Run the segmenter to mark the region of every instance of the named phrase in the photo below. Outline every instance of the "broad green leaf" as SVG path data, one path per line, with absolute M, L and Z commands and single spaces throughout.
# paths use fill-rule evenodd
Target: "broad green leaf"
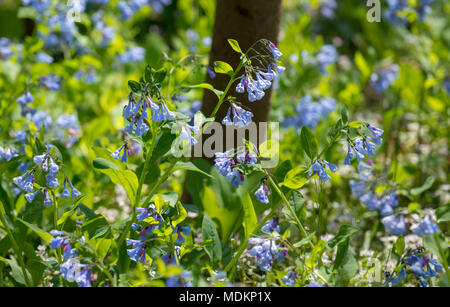
M 163 197 L 159 194 L 155 196 L 154 200 L 154 204 L 157 212 L 161 213 L 161 212 L 164 208 L 165 202 Z
M 245 193 L 245 194 L 242 200 L 243 209 L 244 213 L 243 224 L 246 238 L 249 238 L 255 228 L 256 228 L 257 224 L 257 219 L 252 200 L 249 194 L 250 193 Z
M 119 168 L 114 162 L 106 160 L 107 159 L 101 158 L 95 158 L 93 162 L 93 166 L 98 169 L 108 169 L 110 168 L 115 169 L 119 169 Z
M 42 230 L 38 227 L 23 220 L 19 218 L 16 219 L 21 222 L 38 235 L 39 235 L 48 245 L 53 237 L 48 233 Z
M 342 224 L 339 229 L 338 234 L 327 242 L 327 245 L 332 248 L 337 245 L 341 244 L 343 242 L 353 234 L 357 232 L 360 229 L 351 225 L 343 224 Z
M 302 194 L 298 191 L 297 190 L 293 190 L 291 196 L 289 200 L 289 202 L 297 217 L 303 223 L 306 219 L 307 214 L 306 211 L 304 204 L 305 201 Z M 295 218 L 287 206 L 286 206 L 284 207 L 283 207 L 282 211 L 285 216 L 291 223 L 295 224 L 296 222 Z
M 218 90 L 214 88 L 211 84 L 205 83 L 194 85 L 189 87 L 194 88 L 202 88 L 207 89 L 214 92 L 218 98 L 220 98 L 222 94 L 223 96 L 223 91 Z
M 305 167 L 299 166 L 298 166 L 288 172 L 285 177 L 283 183 L 283 185 L 291 189 L 295 190 L 300 188 L 307 182 L 308 178 L 308 171 Z
M 205 246 L 205 250 L 212 262 L 216 266 L 221 261 L 222 257 L 222 249 L 221 242 L 213 221 L 207 214 L 204 214 L 202 225 L 202 238 L 204 242 L 210 240 L 213 242 Z
M 129 80 L 128 83 L 128 85 L 132 92 L 136 93 L 140 93 L 142 89 L 141 84 L 135 81 L 131 80 Z
M 240 47 L 238 42 L 236 40 L 232 39 L 228 39 L 228 41 L 233 50 L 237 52 L 242 54 L 243 53 Z
M 172 221 L 172 226 L 174 227 L 184 221 L 187 216 L 187 212 L 183 205 L 182 206 L 181 202 L 178 202 L 176 206 L 176 215 L 174 219 Z
M 229 74 L 229 75 L 233 73 L 233 69 L 228 63 L 221 61 L 215 61 L 214 64 L 214 69 L 216 73 Z
M 314 160 L 317 154 L 318 150 L 318 146 L 317 141 L 315 137 L 310 130 L 310 129 L 304 126 L 301 130 L 300 137 L 300 141 L 302 148 L 311 160 Z
M 446 222 L 450 221 L 450 204 L 448 204 L 441 207 L 438 207 L 436 211 L 436 216 L 439 221 L 443 221 Z
M 97 169 L 107 175 L 108 175 L 112 182 L 120 185 L 124 188 L 131 203 L 134 203 L 136 197 L 136 193 L 138 185 L 138 180 L 134 172 L 127 170 L 121 170 L 109 168 L 110 169 Z
M 396 254 L 400 256 L 402 255 L 405 247 L 405 241 L 403 237 L 404 236 L 399 236 L 394 246 Z
M 361 126 L 361 122 L 359 121 L 352 121 L 348 123 L 348 126 L 352 128 L 359 129 Z
M 349 281 L 356 273 L 358 269 L 358 264 L 355 259 L 349 247 L 349 237 L 348 237 L 338 245 L 338 249 L 336 255 L 335 261 L 334 262 L 333 271 L 337 270 L 336 281 L 336 285 L 347 285 Z
M 175 169 L 183 169 L 198 172 L 208 177 L 213 178 L 211 175 L 202 170 L 198 167 L 192 162 L 187 162 L 177 161 L 175 165 Z
M 432 186 L 435 180 L 435 178 L 433 177 L 428 177 L 425 182 L 421 187 L 411 189 L 411 194 L 415 196 L 418 195 L 427 190 Z

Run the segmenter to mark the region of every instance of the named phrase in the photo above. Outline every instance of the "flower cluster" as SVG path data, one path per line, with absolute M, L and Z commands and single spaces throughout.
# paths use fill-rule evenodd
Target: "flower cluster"
M 64 279 L 70 282 L 76 282 L 79 287 L 91 287 L 91 275 L 89 265 L 81 263 L 80 259 L 78 259 L 77 250 L 71 246 L 69 239 L 65 236 L 63 231 L 53 230 L 49 233 L 53 236 L 49 244 L 52 249 L 56 249 L 60 248 L 62 250 L 64 262 L 60 265 L 60 269 L 61 275 Z M 82 243 L 84 243 L 84 236 L 81 240 Z
M 117 8 L 121 11 L 122 15 L 122 19 L 126 20 L 132 17 L 135 12 L 139 11 L 142 7 L 146 5 L 150 5 L 154 11 L 158 13 L 162 12 L 163 8 L 171 3 L 171 0 L 134 0 L 128 1 L 122 0 L 117 4 Z
M 260 203 L 264 203 L 265 204 L 269 203 L 268 194 L 269 196 L 269 188 L 263 181 L 259 187 L 254 194 L 256 198 Z
M 307 51 L 305 50 L 302 51 L 301 55 L 303 62 L 308 65 L 317 65 L 319 70 L 323 74 L 327 74 L 328 67 L 337 61 L 338 55 L 335 45 L 323 45 L 315 56 L 309 56 Z
M 133 62 L 140 62 L 144 60 L 145 56 L 146 53 L 144 48 L 140 47 L 131 47 L 122 53 L 116 56 L 119 63 L 125 64 Z
M 430 284 L 426 281 L 435 276 L 443 270 L 443 266 L 437 262 L 437 261 L 426 256 L 422 248 L 420 248 L 412 251 L 410 249 L 405 256 L 401 259 L 402 266 L 400 270 L 396 275 L 393 273 L 391 274 L 387 272 L 386 277 L 386 285 L 391 285 L 395 286 L 399 285 L 402 281 L 406 279 L 408 274 L 411 273 L 418 279 L 421 286 L 426 287 Z
M 127 238 L 126 244 L 131 247 L 127 251 L 128 254 L 133 261 L 147 265 L 148 263 L 146 256 L 146 249 L 148 241 L 153 235 L 161 235 L 154 232 L 163 228 L 163 216 L 157 212 L 155 205 L 151 204 L 148 208 L 139 207 L 135 210 L 137 214 L 137 221 L 143 225 L 135 223 L 132 224 L 132 229 L 138 233 L 138 239 L 133 239 Z M 185 241 L 185 236 L 189 236 L 191 229 L 187 226 L 177 226 L 176 227 L 170 226 L 172 229 L 172 235 L 176 233 L 176 238 L 175 243 L 179 245 L 183 244 Z M 162 257 L 167 264 L 172 263 L 172 256 L 169 252 Z M 167 216 L 171 210 L 169 208 L 162 214 Z M 180 248 L 180 246 L 176 246 L 176 250 Z
M 246 127 L 249 123 L 251 123 L 253 115 L 250 111 L 247 111 L 240 107 L 236 104 L 231 102 L 231 106 L 228 110 L 227 115 L 223 118 L 222 123 L 223 124 L 227 126 L 232 125 L 236 126 L 240 128 Z M 231 117 L 232 114 L 232 119 Z
M 336 100 L 332 98 L 328 97 L 320 98 L 317 102 L 313 102 L 313 99 L 309 94 L 301 99 L 299 103 L 296 107 L 296 115 L 291 117 L 286 118 L 283 124 L 287 127 L 301 127 L 305 126 L 311 129 L 315 129 L 318 124 L 322 118 L 329 115 L 333 111 L 337 108 Z
M 372 73 L 370 78 L 371 84 L 375 91 L 379 93 L 384 92 L 388 89 L 391 84 L 395 82 L 395 81 L 398 77 L 399 71 L 399 66 L 395 64 L 392 64 L 381 69 L 377 72 Z
M 369 156 L 375 155 L 375 151 L 376 145 L 381 145 L 382 141 L 381 137 L 385 131 L 368 124 L 367 127 L 372 134 L 372 136 L 364 137 L 358 137 L 353 141 L 349 141 L 347 155 L 344 162 L 345 165 L 350 165 L 352 160 L 355 155 L 357 159 L 360 163 L 365 157 L 365 153 Z
M 325 170 L 326 165 L 333 173 L 337 171 L 338 167 L 334 164 L 322 159 L 321 161 L 317 160 L 313 163 L 309 169 L 308 177 L 310 177 L 315 174 L 317 174 L 322 181 L 324 182 L 328 181 L 331 177 L 329 176 Z
M 242 76 L 236 88 L 236 92 L 241 93 L 245 93 L 246 90 L 248 94 L 248 100 L 252 102 L 260 100 L 264 97 L 265 93 L 264 91 L 270 88 L 277 75 L 283 72 L 285 68 L 281 66 L 277 66 L 276 61 L 280 58 L 282 54 L 278 48 L 270 41 L 264 41 L 263 45 L 266 45 L 266 49 L 270 52 L 269 56 L 260 54 L 261 62 L 269 62 L 267 65 L 267 71 L 251 65 L 244 65 L 245 72 Z
M 320 12 L 322 16 L 328 19 L 333 19 L 335 16 L 336 15 L 335 10 L 336 10 L 338 5 L 335 0 L 327 0 L 320 3 Z
M 249 238 L 248 243 L 253 246 L 248 250 L 248 254 L 253 257 L 254 257 L 259 268 L 264 271 L 269 272 L 271 269 L 275 260 L 284 261 L 285 257 L 287 254 L 287 249 L 281 244 L 277 243 L 278 238 L 278 234 L 279 228 L 277 220 L 270 220 L 267 224 L 263 226 L 262 231 L 266 232 L 267 236 L 268 237 Z
M 380 215 L 383 216 L 382 222 L 387 232 L 396 235 L 404 235 L 409 227 L 404 216 L 395 214 L 394 208 L 398 206 L 399 202 L 399 195 L 393 190 L 379 194 L 375 192 L 377 187 L 373 182 L 374 177 L 373 174 L 374 168 L 370 159 L 368 163 L 360 162 L 358 168 L 360 175 L 360 180 L 350 180 L 350 186 L 353 194 L 355 194 L 362 203 L 370 210 L 378 210 Z M 412 228 L 413 233 L 421 236 L 434 233 L 439 231 L 439 227 L 433 222 L 430 216 L 425 216 L 419 224 Z
M 245 150 L 238 153 L 235 158 L 233 149 L 222 153 L 215 153 L 215 166 L 219 171 L 220 174 L 224 176 L 230 181 L 233 186 L 237 187 L 244 183 L 244 174 L 241 169 L 238 169 L 238 166 L 242 165 L 243 166 L 255 164 L 257 161 L 256 155 Z
M 386 18 L 391 24 L 398 25 L 404 25 L 408 24 L 408 15 L 413 15 L 417 14 L 419 20 L 423 22 L 427 16 L 431 11 L 430 5 L 432 4 L 434 0 L 419 0 L 414 2 L 402 0 L 388 0 L 388 8 L 385 14 Z

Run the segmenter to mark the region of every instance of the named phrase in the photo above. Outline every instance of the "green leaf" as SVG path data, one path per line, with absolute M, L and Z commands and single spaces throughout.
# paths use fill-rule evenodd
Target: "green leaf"
M 358 50 L 355 54 L 355 62 L 357 66 L 360 71 L 361 75 L 361 83 L 364 84 L 370 76 L 371 70 L 361 53 Z
M 95 158 L 93 162 L 93 164 L 94 168 L 101 169 L 108 169 L 110 168 L 115 169 L 119 169 L 119 168 L 114 162 L 106 160 L 107 159 L 101 158 Z
M 153 71 L 153 79 L 155 83 L 161 83 L 165 78 L 167 74 L 167 69 L 163 68 L 160 69 L 155 71 Z
M 11 268 L 12 273 L 12 277 L 19 283 L 25 285 L 26 285 L 26 283 L 24 275 L 22 269 L 17 263 L 15 260 L 5 259 L 7 258 L 1 258 L 1 260 L 7 262 Z M 28 276 L 28 280 L 33 280 L 31 275 L 29 271 L 25 268 L 25 274 L 29 275 Z
M 435 178 L 433 177 L 428 177 L 425 182 L 421 187 L 411 189 L 411 194 L 415 196 L 420 194 L 429 189 L 433 184 L 435 180 Z
M 153 82 L 153 77 L 152 68 L 148 65 L 147 64 L 144 75 L 145 81 L 150 83 Z
M 228 39 L 228 41 L 233 50 L 237 52 L 242 54 L 243 53 L 240 47 L 238 42 L 236 40 L 232 39 Z
M 291 189 L 296 190 L 302 187 L 307 182 L 308 178 L 308 171 L 305 167 L 299 166 L 298 166 L 288 172 L 285 177 L 283 183 L 283 185 Z
M 222 94 L 223 96 L 223 91 L 218 90 L 214 88 L 211 84 L 205 83 L 194 85 L 189 87 L 194 88 L 202 88 L 207 89 L 214 92 L 218 98 L 220 98 Z
M 243 223 L 245 234 L 245 238 L 248 239 L 253 232 L 257 225 L 257 219 L 252 200 L 249 194 L 250 193 L 245 193 L 245 194 L 242 199 L 242 202 L 244 214 Z
M 337 270 L 336 281 L 337 285 L 347 285 L 349 281 L 356 273 L 358 269 L 358 264 L 355 259 L 349 247 L 349 237 L 348 237 L 339 244 L 334 263 L 333 270 Z
M 208 177 L 213 178 L 211 175 L 202 170 L 193 163 L 191 162 L 187 162 L 177 161 L 175 165 L 175 169 L 183 169 L 198 172 Z
M 314 237 L 314 233 L 309 234 L 307 237 L 306 237 L 301 240 L 300 241 L 293 244 L 293 247 L 298 248 L 309 243 L 313 238 Z
M 78 207 L 82 199 L 86 197 L 86 195 L 80 195 L 80 196 L 76 198 L 71 210 L 69 211 L 64 212 L 60 219 L 58 219 L 57 224 L 59 227 L 62 223 L 63 225 L 69 217 L 73 214 Z
M 303 149 L 308 156 L 311 160 L 314 160 L 317 154 L 318 150 L 318 146 L 317 141 L 315 137 L 310 130 L 310 129 L 304 126 L 301 130 L 300 137 L 300 142 Z
M 213 221 L 211 219 L 207 214 L 204 214 L 202 225 L 202 235 L 203 241 L 211 240 L 213 244 L 209 244 L 204 247 L 206 252 L 215 266 L 221 261 L 222 257 L 222 249 L 221 242 Z
M 214 69 L 216 73 L 228 74 L 229 75 L 233 73 L 233 69 L 228 63 L 221 61 L 215 61 L 214 64 Z
M 351 121 L 353 122 L 350 122 L 349 121 L 348 126 L 352 128 L 359 129 L 361 126 L 361 122 L 359 121 Z
M 403 236 L 399 236 L 394 246 L 396 254 L 400 256 L 402 255 L 405 247 L 405 241 Z
M 450 221 L 450 204 L 447 204 L 447 205 L 437 208 L 436 212 L 436 216 L 439 221 L 443 221 L 447 222 Z
M 344 125 L 346 125 L 348 122 L 348 115 L 347 110 L 344 105 L 341 109 L 340 114 L 341 112 L 341 118 Z
M 112 182 L 120 185 L 124 188 L 131 203 L 134 203 L 136 195 L 138 184 L 138 180 L 134 172 L 127 170 L 121 170 L 109 168 L 110 169 L 97 169 L 107 175 L 108 175 Z
M 16 219 L 21 222 L 38 235 L 48 244 L 50 244 L 49 243 L 53 237 L 48 233 L 42 230 L 36 226 L 25 221 L 19 218 Z
M 327 245 L 331 248 L 342 243 L 349 238 L 352 234 L 356 233 L 356 232 L 360 229 L 351 225 L 343 224 L 342 224 L 339 229 L 338 234 L 327 242 Z
M 178 202 L 176 205 L 176 213 L 175 217 L 172 221 L 172 226 L 174 227 L 184 221 L 187 216 L 187 212 L 183 205 L 182 206 L 181 202 Z
M 289 202 L 297 217 L 303 223 L 306 219 L 307 214 L 306 211 L 304 204 L 305 201 L 302 194 L 298 191 L 297 190 L 293 190 L 291 196 L 289 200 Z M 291 223 L 295 224 L 296 222 L 295 218 L 287 206 L 285 206 L 282 210 L 283 213 L 290 223 Z
M 133 80 L 129 80 L 128 83 L 128 85 L 131 91 L 135 93 L 140 93 L 142 89 L 141 84 Z

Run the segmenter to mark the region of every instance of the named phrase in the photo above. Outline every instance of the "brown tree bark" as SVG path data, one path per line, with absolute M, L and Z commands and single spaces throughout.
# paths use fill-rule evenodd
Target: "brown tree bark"
M 267 39 L 277 44 L 282 9 L 281 0 L 217 0 L 217 4 L 215 14 L 215 23 L 213 31 L 212 45 L 210 53 L 209 65 L 212 69 L 215 61 L 223 61 L 228 63 L 235 69 L 240 61 L 240 55 L 233 50 L 228 43 L 228 39 L 236 39 L 244 52 L 257 41 L 261 39 Z M 247 93 L 239 94 L 234 90 L 237 85 L 233 85 L 228 94 L 233 96 L 249 110 L 254 114 L 253 121 L 257 124 L 260 122 L 267 122 L 269 117 L 271 93 L 271 89 L 266 90 L 263 99 L 255 102 L 249 102 Z M 211 115 L 218 101 L 217 96 L 210 91 L 204 91 L 203 102 L 201 110 L 206 116 Z M 224 90 L 229 81 L 229 76 L 222 74 L 217 74 L 213 80 L 208 74 L 206 82 L 213 85 L 215 89 Z M 221 122 L 229 107 L 229 104 L 223 104 L 216 115 L 216 121 Z M 191 203 L 192 199 L 185 186 L 182 198 L 182 202 L 187 203 Z M 207 159 L 212 163 L 213 159 Z M 203 139 L 207 138 L 206 134 Z M 260 138 L 259 142 L 263 142 Z

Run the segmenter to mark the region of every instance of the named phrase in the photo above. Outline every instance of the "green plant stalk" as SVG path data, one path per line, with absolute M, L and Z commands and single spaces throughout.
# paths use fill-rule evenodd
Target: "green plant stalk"
M 151 146 L 147 154 L 147 158 L 144 164 L 139 180 L 135 198 L 134 203 L 132 206 L 132 217 L 126 226 L 124 230 L 120 236 L 117 244 L 119 248 L 123 243 L 131 228 L 131 227 L 137 216 L 135 210 L 139 203 L 142 191 L 143 185 L 146 175 L 151 159 L 151 155 L 155 146 L 156 140 L 156 133 L 155 128 L 153 120 L 151 125 L 152 135 Z
M 439 251 L 440 257 L 444 267 L 447 277 L 447 281 L 450 282 L 450 271 L 448 267 L 448 264 L 447 259 L 445 256 L 445 254 L 439 242 L 439 240 L 437 232 L 436 231 L 433 235 L 434 239 Z
M 273 179 L 268 173 L 265 169 L 265 172 L 268 178 L 270 183 L 272 186 L 282 199 L 285 204 L 294 218 L 297 225 L 300 231 L 305 238 L 309 235 L 308 233 L 301 222 L 298 218 L 295 212 L 284 194 L 279 188 L 278 186 Z M 312 249 L 314 246 L 311 241 L 308 242 Z
M 1 210 L 0 208 L 0 220 L 4 227 L 9 237 L 14 250 L 18 258 L 22 271 L 25 280 L 26 286 L 32 286 L 32 285 L 28 277 L 28 275 L 26 271 L 25 266 L 21 252 L 21 251 L 15 240 L 13 235 L 5 219 Z M 2 207 L 4 208 L 3 201 L 2 203 Z
M 235 78 L 241 69 L 244 63 L 242 60 L 241 61 L 236 69 L 230 77 L 231 77 L 223 93 L 220 97 L 218 102 L 215 107 L 210 117 L 215 117 L 215 116 L 218 111 L 220 107 L 223 103 L 226 96 L 232 84 L 236 81 Z

